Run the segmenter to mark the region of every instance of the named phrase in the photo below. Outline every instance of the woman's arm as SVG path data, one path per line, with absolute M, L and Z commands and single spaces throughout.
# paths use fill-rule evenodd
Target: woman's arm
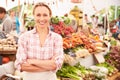
M 46 71 L 46 70 L 37 66 L 29 64 L 30 63 L 23 63 L 25 64 L 21 64 L 21 71 L 34 72 L 41 72 Z
M 31 59 L 27 59 L 28 63 L 30 64 L 38 67 L 48 71 L 51 70 L 55 70 L 57 66 L 56 67 L 54 56 L 53 58 L 49 60 L 45 60 Z

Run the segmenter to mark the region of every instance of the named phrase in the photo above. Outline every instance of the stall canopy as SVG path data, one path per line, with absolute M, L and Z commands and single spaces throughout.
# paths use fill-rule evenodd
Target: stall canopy
M 70 4 L 71 0 L 13 0 L 15 1 L 11 0 L 0 0 L 0 6 L 4 7 L 4 9 L 5 7 L 7 11 L 8 10 L 14 7 L 22 4 L 23 6 L 25 2 L 26 3 L 29 4 L 27 3 L 31 4 L 35 3 L 34 4 L 38 2 L 42 2 L 49 3 L 50 6 L 53 12 L 53 16 L 54 14 L 57 15 L 62 15 L 67 13 L 71 10 L 69 9 L 72 9 L 74 5 L 77 5 L 81 7 L 81 4 L 77 4 L 71 3 Z
M 120 0 L 84 0 L 84 10 L 85 14 L 91 15 L 98 12 L 99 11 L 104 8 L 107 8 L 112 5 L 119 6 L 120 6 Z
M 4 9 L 5 7 L 7 11 L 8 10 L 16 6 L 26 3 L 30 3 L 30 4 L 34 2 L 34 3 L 39 2 L 47 2 L 48 3 L 53 1 L 55 0 L 0 0 L 0 6 L 4 7 Z
M 54 13 L 58 12 L 58 14 L 65 13 L 71 9 L 71 5 L 70 2 L 69 4 L 70 0 L 0 0 L 0 6 L 5 7 L 7 11 L 8 10 L 12 8 L 21 4 L 24 4 L 25 2 L 28 3 L 33 3 L 34 2 L 35 3 L 40 1 L 41 2 L 45 2 L 49 3 L 54 2 L 58 2 L 57 5 L 57 7 L 53 6 L 55 7 L 52 8 L 56 8 L 54 9 L 52 9 L 56 12 Z M 84 12 L 89 15 L 91 15 L 104 8 L 106 8 L 111 5 L 116 5 L 116 6 L 120 5 L 120 0 L 83 0 L 83 3 L 82 1 L 84 8 Z M 81 6 L 81 2 L 79 5 L 78 4 L 74 4 L 76 5 Z M 60 9 L 56 9 L 58 7 Z

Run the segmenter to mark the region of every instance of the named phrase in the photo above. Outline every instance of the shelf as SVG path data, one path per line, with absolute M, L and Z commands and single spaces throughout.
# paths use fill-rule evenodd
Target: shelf
M 0 54 L 16 54 L 17 51 L 15 50 L 2 50 L 1 52 L 0 50 Z

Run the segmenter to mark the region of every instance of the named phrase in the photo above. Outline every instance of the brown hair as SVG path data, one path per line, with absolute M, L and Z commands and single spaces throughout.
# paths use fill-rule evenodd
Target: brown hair
M 0 8 L 0 13 L 5 13 L 6 15 L 6 12 L 5 8 L 1 7 Z
M 44 6 L 45 7 L 49 10 L 49 14 L 52 15 L 52 12 L 48 5 L 47 5 L 44 3 L 39 3 L 35 4 L 35 5 L 33 9 L 33 15 L 34 13 L 36 8 L 40 6 Z

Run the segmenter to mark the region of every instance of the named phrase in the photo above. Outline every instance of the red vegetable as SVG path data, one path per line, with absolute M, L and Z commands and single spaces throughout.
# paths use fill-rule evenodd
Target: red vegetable
M 6 63 L 10 61 L 9 57 L 3 57 L 2 60 L 3 63 Z

